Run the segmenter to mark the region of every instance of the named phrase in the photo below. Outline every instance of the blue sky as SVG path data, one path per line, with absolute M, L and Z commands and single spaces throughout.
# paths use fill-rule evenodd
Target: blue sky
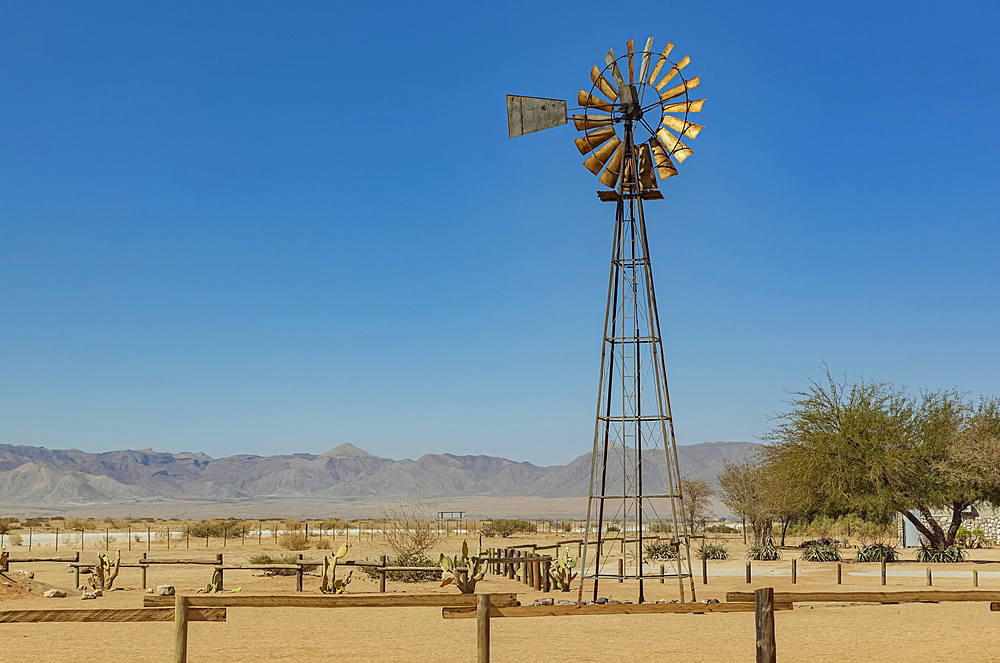
M 666 200 L 646 207 L 679 442 L 754 440 L 791 390 L 802 389 L 826 361 L 834 372 L 925 388 L 958 387 L 974 394 L 999 393 L 998 164 L 997 3 L 799 3 L 664 3 L 626 11 L 601 3 L 282 3 L 121 3 L 6 3 L 0 14 L 0 443 L 106 449 L 202 450 L 210 454 L 320 452 L 345 442 L 397 459 L 435 452 L 500 455 L 544 464 L 564 462 L 588 450 L 592 436 L 613 209 L 596 201 L 597 181 L 581 166 L 572 126 L 508 140 L 503 95 L 510 93 L 573 99 L 607 49 L 650 36 L 689 55 L 707 101 L 694 154 L 665 186 Z

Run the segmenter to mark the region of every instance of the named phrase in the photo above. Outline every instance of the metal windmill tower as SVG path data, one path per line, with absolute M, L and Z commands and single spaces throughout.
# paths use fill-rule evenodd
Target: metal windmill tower
M 609 190 L 597 191 L 600 201 L 616 203 L 612 255 L 605 320 L 585 538 L 578 600 L 584 600 L 584 585 L 592 582 L 592 598 L 597 599 L 600 580 L 638 579 L 638 600 L 644 600 L 644 579 L 654 575 L 659 581 L 661 561 L 647 560 L 645 548 L 665 532 L 672 555 L 666 560 L 685 600 L 684 578 L 690 578 L 691 600 L 695 600 L 691 570 L 690 537 L 684 514 L 661 331 L 642 202 L 663 199 L 654 170 L 661 181 L 678 174 L 672 158 L 681 163 L 693 152 L 680 139 L 694 139 L 703 127 L 687 121 L 690 113 L 701 112 L 704 100 L 690 100 L 689 91 L 699 86 L 700 77 L 686 78 L 681 71 L 691 62 L 687 56 L 676 62 L 670 60 L 671 42 L 658 55 L 652 51 L 652 36 L 641 51 L 634 51 L 634 40 L 627 41 L 627 53 L 618 57 L 609 49 L 603 70 L 593 66 L 590 91 L 579 90 L 577 113 L 569 117 L 564 100 L 507 95 L 507 107 L 510 138 L 568 123 L 569 118 L 584 135 L 575 141 L 587 167 Z

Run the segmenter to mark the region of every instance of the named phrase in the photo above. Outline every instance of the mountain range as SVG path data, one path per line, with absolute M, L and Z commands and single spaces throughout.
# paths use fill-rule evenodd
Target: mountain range
M 373 455 L 347 442 L 324 454 L 237 455 L 216 459 L 202 453 L 168 453 L 149 450 L 123 450 L 98 453 L 27 446 L 0 445 L 0 503 L 7 512 L 13 509 L 49 510 L 73 507 L 183 502 L 227 504 L 278 500 L 381 501 L 411 497 L 432 498 L 478 497 L 483 498 L 579 498 L 587 495 L 591 464 L 589 452 L 564 465 L 542 466 L 485 455 L 425 454 L 417 459 L 396 460 Z M 704 479 L 713 485 L 725 459 L 739 459 L 754 451 L 759 445 L 745 442 L 711 442 L 677 447 L 682 477 Z M 645 461 L 648 473 L 658 471 L 663 454 L 648 454 Z M 612 469 L 607 481 L 620 481 L 620 466 L 617 475 Z M 629 454 L 626 464 L 635 461 Z

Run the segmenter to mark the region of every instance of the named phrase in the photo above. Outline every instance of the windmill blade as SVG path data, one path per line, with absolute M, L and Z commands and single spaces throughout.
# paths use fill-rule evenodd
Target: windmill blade
M 599 181 L 606 186 L 610 188 L 615 188 L 618 180 L 621 168 L 623 153 L 622 147 L 620 144 L 619 147 L 614 153 L 609 161 L 604 173 L 600 176 Z
M 649 145 L 645 143 L 640 145 L 639 174 L 640 187 L 643 189 L 652 189 L 657 188 L 656 180 L 653 173 L 653 165 Z
M 680 140 L 665 128 L 661 128 L 656 132 L 656 137 L 670 155 L 675 157 L 680 164 L 689 156 L 693 154 L 693 150 L 680 142 Z
M 629 75 L 628 81 L 630 85 L 634 84 L 634 37 L 627 42 L 628 65 Z
M 682 138 L 688 138 L 695 139 L 699 133 L 704 128 L 703 126 L 687 122 L 671 115 L 664 115 L 662 119 L 662 124 L 678 132 Z
M 595 175 L 599 174 L 601 170 L 613 157 L 613 155 L 619 153 L 621 146 L 621 142 L 616 136 L 615 138 L 602 146 L 587 158 L 584 162 L 585 167 Z
M 658 92 L 677 75 L 679 71 L 686 67 L 691 61 L 689 56 L 686 56 L 676 64 L 666 73 L 664 77 L 655 87 Z
M 605 78 L 595 64 L 591 71 L 592 82 L 599 88 L 604 95 L 613 102 L 618 99 L 617 89 Z
M 613 78 L 618 85 L 619 88 L 623 87 L 625 84 L 620 71 L 617 65 L 616 59 L 613 52 L 610 48 L 605 58 L 606 63 L 610 69 L 611 74 Z
M 684 113 L 701 112 L 703 105 L 706 100 L 702 99 L 703 100 L 696 100 L 671 104 L 666 105 L 662 107 L 663 112 L 670 113 Z
M 685 93 L 689 90 L 700 86 L 700 76 L 696 76 L 661 93 L 660 100 L 664 102 L 677 97 Z
M 566 102 L 562 100 L 521 96 L 507 95 L 507 109 L 509 133 L 510 138 L 566 124 Z
M 670 177 L 677 175 L 677 171 L 668 154 L 658 140 L 654 137 L 649 140 L 648 144 L 653 154 L 655 169 L 660 179 L 664 180 Z
M 640 70 L 638 78 L 641 83 L 645 83 L 649 67 L 651 56 L 651 52 L 653 41 L 653 37 L 649 37 L 643 50 L 642 55 Z
M 613 124 L 612 115 L 594 115 L 590 116 L 578 115 L 573 115 L 573 119 L 576 129 L 581 131 L 599 127 L 608 126 Z
M 603 100 L 581 89 L 578 94 L 578 103 L 580 107 L 588 108 L 592 108 L 609 112 L 609 113 L 614 109 L 614 104 Z
M 668 42 L 652 72 L 648 81 L 648 85 L 653 85 L 653 83 L 657 77 L 663 65 L 667 60 L 669 54 L 674 46 L 673 42 Z
M 614 128 L 609 126 L 588 133 L 574 141 L 581 154 L 586 155 L 616 135 Z

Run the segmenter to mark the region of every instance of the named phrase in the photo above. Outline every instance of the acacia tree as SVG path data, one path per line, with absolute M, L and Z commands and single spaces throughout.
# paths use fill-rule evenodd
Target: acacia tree
M 851 385 L 834 380 L 827 370 L 824 382 L 813 382 L 809 390 L 793 394 L 791 410 L 779 416 L 777 424 L 768 437 L 772 443 L 764 452 L 769 463 L 780 469 L 784 479 L 817 494 L 819 509 L 831 513 L 855 513 L 878 517 L 900 511 L 935 548 L 943 549 L 953 544 L 961 521 L 961 513 L 972 504 L 984 500 L 997 503 L 1000 479 L 991 483 L 983 472 L 968 461 L 969 429 L 976 420 L 980 429 L 989 430 L 990 409 L 981 407 L 982 415 L 977 421 L 975 408 L 955 390 L 929 392 L 915 398 L 888 383 L 862 381 Z M 934 509 L 947 509 L 952 517 L 946 530 L 931 515 Z
M 721 493 L 721 501 L 735 513 L 750 523 L 754 538 L 754 546 L 761 546 L 772 531 L 775 514 L 769 499 L 768 479 L 765 465 L 756 459 L 745 459 L 741 461 L 724 461 L 724 470 L 717 475 Z
M 701 479 L 689 479 L 683 478 L 680 482 L 681 493 L 683 497 L 684 515 L 687 520 L 689 532 L 694 532 L 697 525 L 703 529 L 706 521 L 711 515 L 710 509 L 711 499 L 716 493 L 707 482 Z

